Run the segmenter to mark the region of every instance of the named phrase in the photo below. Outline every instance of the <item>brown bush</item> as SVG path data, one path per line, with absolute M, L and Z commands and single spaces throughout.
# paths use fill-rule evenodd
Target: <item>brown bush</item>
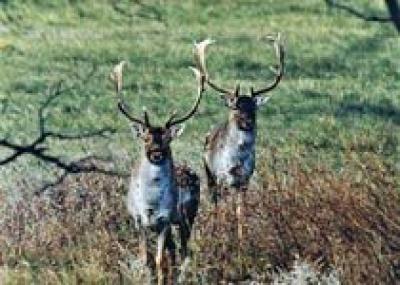
M 367 157 L 357 160 L 348 158 L 341 171 L 333 171 L 322 166 L 309 167 L 303 166 L 301 158 L 286 161 L 277 154 L 263 154 L 258 167 L 258 184 L 250 189 L 246 196 L 245 238 L 240 257 L 236 235 L 236 218 L 234 212 L 234 195 L 229 196 L 220 203 L 218 213 L 203 199 L 192 240 L 193 257 L 185 276 L 187 283 L 214 283 L 218 280 L 256 280 L 262 282 L 270 281 L 277 269 L 289 269 L 295 260 L 300 259 L 315 265 L 321 273 L 336 270 L 342 282 L 349 284 L 391 284 L 400 278 L 400 196 L 395 180 L 395 175 L 390 168 L 374 157 Z M 132 282 L 133 264 L 137 249 L 136 235 L 125 207 L 125 189 L 121 180 L 97 175 L 83 175 L 71 178 L 47 195 L 32 197 L 28 195 L 13 205 L 6 205 L 0 235 L 0 276 L 19 272 L 24 281 L 40 283 L 44 276 L 51 277 L 51 283 L 101 282 L 106 283 L 117 283 Z
M 347 161 L 344 169 L 339 172 L 334 172 L 321 166 L 308 169 L 302 166 L 301 160 L 292 160 L 285 163 L 271 154 L 270 159 L 262 160 L 260 167 L 260 184 L 258 189 L 252 189 L 247 193 L 246 222 L 246 239 L 243 250 L 244 254 L 242 265 L 249 279 L 269 280 L 270 273 L 277 268 L 288 269 L 297 258 L 316 264 L 321 272 L 332 270 L 337 271 L 343 282 L 349 284 L 392 284 L 400 278 L 400 194 L 396 187 L 393 176 L 389 169 L 373 158 L 366 158 L 364 162 Z M 213 213 L 209 211 L 203 212 L 199 220 L 200 224 L 201 238 L 198 242 L 208 251 L 200 251 L 198 259 L 202 267 L 211 268 L 218 278 L 223 278 L 224 273 L 234 279 L 237 275 L 239 262 L 231 255 L 237 255 L 237 243 L 235 239 L 236 225 L 234 212 L 228 201 L 220 211 L 227 211 L 224 220 L 218 222 L 214 229 L 210 226 Z M 220 264 L 237 265 L 233 268 L 221 267 Z

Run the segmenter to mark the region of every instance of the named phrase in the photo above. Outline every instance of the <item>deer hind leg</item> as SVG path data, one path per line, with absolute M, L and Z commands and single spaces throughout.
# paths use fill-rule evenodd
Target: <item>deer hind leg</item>
M 190 221 L 189 221 L 187 216 L 185 214 L 180 223 L 179 230 L 181 248 L 180 249 L 181 260 L 184 261 L 185 259 L 188 255 L 188 241 L 190 237 L 191 226 Z
M 217 232 L 218 221 L 220 221 L 219 212 L 219 210 L 217 206 L 218 198 L 218 185 L 215 178 L 207 164 L 207 163 L 203 158 L 203 162 L 206 175 L 207 183 L 207 189 L 212 202 L 214 206 L 211 219 L 212 228 L 212 232 Z
M 210 198 L 216 208 L 217 205 L 218 195 L 218 192 L 216 180 L 209 167 L 205 159 L 203 159 L 203 163 L 206 175 L 207 182 L 207 186 Z

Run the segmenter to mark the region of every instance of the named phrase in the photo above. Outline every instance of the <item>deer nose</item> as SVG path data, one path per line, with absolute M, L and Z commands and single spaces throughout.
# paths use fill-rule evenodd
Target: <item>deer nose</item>
M 245 128 L 251 127 L 253 123 L 253 119 L 251 117 L 247 116 L 242 116 L 241 118 L 240 116 L 239 123 L 240 125 Z
M 163 156 L 161 151 L 153 151 L 151 154 L 151 160 L 156 161 L 154 162 L 158 162 L 162 160 Z
M 250 117 L 246 117 L 242 120 L 247 124 L 251 124 L 253 121 Z

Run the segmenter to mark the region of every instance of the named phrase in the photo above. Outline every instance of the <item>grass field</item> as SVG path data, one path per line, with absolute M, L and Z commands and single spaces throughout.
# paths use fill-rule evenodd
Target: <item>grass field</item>
M 127 171 L 138 155 L 138 142 L 133 140 L 128 122 L 117 111 L 115 97 L 108 76 L 113 65 L 123 59 L 130 62 L 125 77 L 124 95 L 133 112 L 141 112 L 143 105 L 151 112 L 153 120 L 161 123 L 174 108 L 184 113 L 190 107 L 196 92 L 194 79 L 188 67 L 192 64 L 192 42 L 210 37 L 218 41 L 209 51 L 208 66 L 213 77 L 228 87 L 239 81 L 245 87 L 262 85 L 273 76 L 268 67 L 274 63 L 273 53 L 263 36 L 280 31 L 284 37 L 287 54 L 286 76 L 258 117 L 259 135 L 257 143 L 259 158 L 252 193 L 271 193 L 271 204 L 253 205 L 254 209 L 261 209 L 266 226 L 260 227 L 272 235 L 269 212 L 274 207 L 287 207 L 297 213 L 298 207 L 309 210 L 343 202 L 344 207 L 326 213 L 328 221 L 349 213 L 352 218 L 342 220 L 338 228 L 352 228 L 353 242 L 349 239 L 340 250 L 319 241 L 309 245 L 329 249 L 323 254 L 317 250 L 292 249 L 293 244 L 313 242 L 312 237 L 301 237 L 296 243 L 291 239 L 300 229 L 288 229 L 286 233 L 275 233 L 283 240 L 275 242 L 282 247 L 271 248 L 272 237 L 260 240 L 256 236 L 260 256 L 249 251 L 247 269 L 250 277 L 261 282 L 273 279 L 270 273 L 278 268 L 289 269 L 296 257 L 311 263 L 322 260 L 325 267 L 334 267 L 345 284 L 363 283 L 369 272 L 379 272 L 371 282 L 391 282 L 400 276 L 399 235 L 400 224 L 397 206 L 400 178 L 400 37 L 390 23 L 367 22 L 339 10 L 327 8 L 323 0 L 294 1 L 138 1 L 76 1 L 16 0 L 0 2 L 0 139 L 4 137 L 15 143 L 28 144 L 37 134 L 37 112 L 53 86 L 60 82 L 66 91 L 51 104 L 46 112 L 48 128 L 54 131 L 72 134 L 108 127 L 117 131 L 105 137 L 73 141 L 50 140 L 48 152 L 70 160 L 91 154 L 107 157 L 118 170 Z M 8 252 L 0 243 L 0 278 L 12 284 L 40 283 L 46 275 L 52 283 L 92 283 L 135 282 L 127 277 L 135 270 L 123 263 L 136 252 L 135 236 L 129 225 L 123 202 L 126 180 L 91 175 L 71 178 L 53 191 L 81 189 L 80 183 L 86 183 L 96 199 L 105 199 L 95 191 L 115 189 L 110 205 L 94 209 L 107 211 L 96 216 L 98 223 L 90 224 L 87 215 L 95 210 L 89 208 L 76 212 L 68 210 L 63 219 L 54 208 L 43 214 L 54 223 L 45 225 L 39 218 L 21 222 L 23 231 L 16 242 L 10 228 L 0 233 L 0 241 L 8 245 Z M 31 193 L 45 182 L 52 181 L 57 173 L 52 167 L 27 155 L 0 168 L 0 197 L 4 224 L 15 209 L 7 203 L 22 203 L 21 208 L 30 211 Z M 201 171 L 200 156 L 205 135 L 211 126 L 226 117 L 227 113 L 215 92 L 208 90 L 196 118 L 188 122 L 183 136 L 173 144 L 175 158 L 189 160 L 197 170 Z M 192 280 L 212 283 L 226 274 L 200 249 L 216 239 L 207 235 L 208 203 L 204 203 L 199 224 L 203 237 L 194 241 L 195 254 Z M 40 241 L 26 242 L 36 230 L 50 235 L 42 238 L 52 244 L 63 239 L 56 233 L 59 228 L 67 229 L 68 242 L 55 250 L 42 251 Z M 369 14 L 386 15 L 384 1 L 353 0 L 354 5 Z M 280 204 L 279 193 L 291 193 L 294 184 L 305 198 L 295 203 Z M 351 261 L 355 269 L 351 271 L 345 261 L 351 248 L 359 249 L 364 254 Z M 111 213 L 125 226 L 105 227 Z M 346 235 L 332 226 L 325 235 L 334 237 Z M 304 226 L 327 222 L 302 217 Z M 356 193 L 382 193 L 382 201 L 363 195 Z M 288 214 L 287 221 L 295 223 L 297 214 Z M 9 150 L 0 148 L 0 159 L 9 154 Z M 119 244 L 124 250 L 119 251 L 106 243 Z M 321 195 L 321 200 L 313 201 L 309 194 Z M 257 227 L 258 219 L 250 219 L 249 225 Z M 81 224 L 75 225 L 74 215 L 80 216 Z M 362 265 L 373 257 L 379 262 Z M 218 269 L 216 273 L 205 272 L 208 267 Z M 309 234 L 321 236 L 322 229 Z M 360 224 L 347 225 L 355 218 Z M 279 225 L 285 232 L 285 221 Z

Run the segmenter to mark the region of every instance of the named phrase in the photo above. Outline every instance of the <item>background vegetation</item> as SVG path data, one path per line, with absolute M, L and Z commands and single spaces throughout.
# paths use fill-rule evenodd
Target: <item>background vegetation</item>
M 213 76 L 228 87 L 238 81 L 244 86 L 262 86 L 272 75 L 268 68 L 275 59 L 263 35 L 280 32 L 284 35 L 287 52 L 286 76 L 267 106 L 259 112 L 258 162 L 257 170 L 249 196 L 248 239 L 244 274 L 239 276 L 233 249 L 228 257 L 211 249 L 232 239 L 228 236 L 212 236 L 209 216 L 213 214 L 205 198 L 203 202 L 196 236 L 192 245 L 195 252 L 187 278 L 193 282 L 211 283 L 218 279 L 271 281 L 278 269 L 289 270 L 296 258 L 309 262 L 322 274 L 336 273 L 341 281 L 348 284 L 393 282 L 399 277 L 400 227 L 398 208 L 400 167 L 400 68 L 400 37 L 392 24 L 365 21 L 319 0 L 297 1 L 74 1 L 0 1 L 0 138 L 16 144 L 29 145 L 38 132 L 38 111 L 58 85 L 63 88 L 62 94 L 51 101 L 45 112 L 47 129 L 72 136 L 106 128 L 107 134 L 76 140 L 50 139 L 42 144 L 47 153 L 69 162 L 91 155 L 101 156 L 104 167 L 126 173 L 137 157 L 138 143 L 132 139 L 128 123 L 117 111 L 112 87 L 107 77 L 113 65 L 123 58 L 130 63 L 126 75 L 124 96 L 133 111 L 139 112 L 146 105 L 155 121 L 162 122 L 172 109 L 187 110 L 195 94 L 195 82 L 188 68 L 192 63 L 192 41 L 210 37 L 218 41 L 210 50 L 208 65 Z M 34 192 L 45 184 L 56 180 L 62 173 L 52 165 L 25 154 L 13 162 L 0 167 L 0 206 L 2 226 L 0 230 L 0 279 L 12 283 L 42 283 L 44 277 L 50 283 L 103 282 L 135 282 L 138 272 L 135 261 L 136 241 L 123 201 L 126 191 L 126 179 L 94 174 L 71 176 L 59 186 L 47 188 L 46 195 L 33 196 Z M 215 92 L 207 91 L 197 117 L 189 122 L 183 136 L 172 145 L 177 159 L 187 159 L 200 173 L 200 157 L 204 136 L 211 126 L 227 116 Z M 379 0 L 371 1 L 353 0 L 354 4 L 368 14 L 387 15 L 385 3 Z M 228 214 L 217 226 L 228 229 L 231 207 L 228 202 L 223 209 Z M 0 148 L 0 161 L 13 153 L 7 148 Z

